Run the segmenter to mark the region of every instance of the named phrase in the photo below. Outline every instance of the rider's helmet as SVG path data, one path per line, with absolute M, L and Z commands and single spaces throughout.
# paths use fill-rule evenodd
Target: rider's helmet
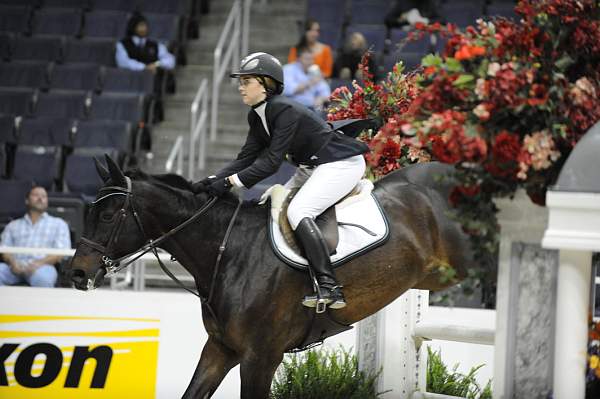
M 280 62 L 273 56 L 267 53 L 261 52 L 256 52 L 247 56 L 241 61 L 239 70 L 230 74 L 230 77 L 237 77 L 251 75 L 261 77 L 269 77 L 274 80 L 277 84 L 276 94 L 280 94 L 283 90 L 283 85 L 284 81 L 283 70 Z

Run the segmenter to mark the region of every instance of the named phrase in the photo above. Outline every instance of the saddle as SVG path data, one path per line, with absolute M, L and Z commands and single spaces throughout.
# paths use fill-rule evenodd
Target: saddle
M 351 192 L 316 218 L 316 222 L 321 230 L 329 248 L 332 261 L 332 266 L 336 267 L 361 254 L 384 243 L 387 239 L 389 232 L 388 221 L 376 199 L 372 194 L 373 184 L 366 179 L 360 181 Z M 270 197 L 271 203 L 271 210 L 269 218 L 269 233 L 271 244 L 277 256 L 289 265 L 300 270 L 305 270 L 308 263 L 303 256 L 287 217 L 287 209 L 297 190 L 291 191 L 280 185 L 274 185 L 263 194 L 260 202 L 265 203 Z

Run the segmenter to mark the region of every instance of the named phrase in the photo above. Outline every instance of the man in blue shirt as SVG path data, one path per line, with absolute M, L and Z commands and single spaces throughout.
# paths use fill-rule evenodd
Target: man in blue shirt
M 143 15 L 139 13 L 135 13 L 130 19 L 128 23 L 126 37 L 116 44 L 116 63 L 118 67 L 139 71 L 146 69 L 155 72 L 160 68 L 168 70 L 172 70 L 175 66 L 175 57 L 169 52 L 164 44 L 148 39 L 148 32 L 149 30 L 147 21 Z
M 295 63 L 288 64 L 283 67 L 284 79 L 285 84 L 283 94 L 284 95 L 314 110 L 320 110 L 330 95 L 331 91 L 329 86 L 322 76 L 317 65 L 314 64 L 314 57 L 310 49 L 306 47 L 298 49 L 298 59 Z
M 25 201 L 28 211 L 23 217 L 12 221 L 6 226 L 1 236 L 1 246 L 7 246 L 37 248 L 48 248 L 67 249 L 71 248 L 69 229 L 67 223 L 62 219 L 48 215 L 46 211 L 48 207 L 48 198 L 45 188 L 35 185 L 28 194 Z M 32 286 L 41 287 L 52 287 L 56 285 L 57 273 L 54 264 L 62 260 L 63 256 L 38 254 L 34 255 L 24 254 L 3 254 L 5 263 L 0 262 L 0 285 L 13 285 L 25 282 Z

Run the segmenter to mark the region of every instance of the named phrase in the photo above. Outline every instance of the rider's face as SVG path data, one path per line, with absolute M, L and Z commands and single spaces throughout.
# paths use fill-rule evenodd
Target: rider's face
M 243 102 L 247 105 L 251 106 L 256 104 L 262 101 L 266 98 L 266 93 L 265 89 L 261 84 L 255 77 L 249 76 L 244 76 L 239 78 L 238 89 L 242 97 Z

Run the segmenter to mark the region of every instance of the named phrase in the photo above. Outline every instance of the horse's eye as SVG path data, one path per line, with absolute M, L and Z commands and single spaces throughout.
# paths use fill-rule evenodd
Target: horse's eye
M 111 221 L 113 217 L 113 213 L 111 212 L 105 211 L 100 214 L 100 220 L 104 222 L 109 222 Z

